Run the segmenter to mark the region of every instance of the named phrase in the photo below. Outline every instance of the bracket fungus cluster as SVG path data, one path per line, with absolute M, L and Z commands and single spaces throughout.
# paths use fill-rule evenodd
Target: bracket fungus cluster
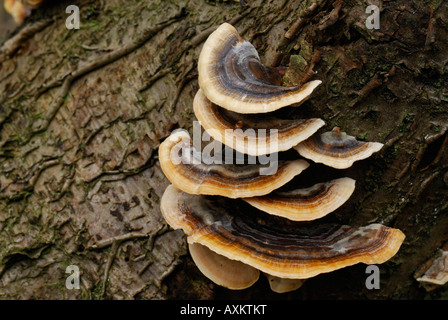
M 260 61 L 257 51 L 250 43 L 241 38 L 234 27 L 225 23 L 209 36 L 201 51 L 198 64 L 200 88 L 193 102 L 195 114 L 204 130 L 217 141 L 242 154 L 256 156 L 296 149 L 297 158 L 290 160 L 277 160 L 276 170 L 266 173 L 262 164 L 231 164 L 214 163 L 201 156 L 201 151 L 194 148 L 188 132 L 181 129 L 175 131 L 159 146 L 159 160 L 163 171 L 172 184 L 167 187 L 161 200 L 161 211 L 168 224 L 175 229 L 182 229 L 186 235 L 192 259 L 203 274 L 217 284 L 230 289 L 244 289 L 254 284 L 262 273 L 266 276 L 273 291 L 281 293 L 296 290 L 306 279 L 358 263 L 377 264 L 385 262 L 397 253 L 405 237 L 400 230 L 377 224 L 358 227 L 336 224 L 322 223 L 318 220 L 339 208 L 350 198 L 355 188 L 355 181 L 347 176 L 303 188 L 282 188 L 311 165 L 304 158 L 338 169 L 350 167 L 354 162 L 366 158 L 381 148 L 383 144 L 358 141 L 337 129 L 321 134 L 316 132 L 326 124 L 321 119 L 287 120 L 277 118 L 271 111 L 292 105 L 297 107 L 309 97 L 320 81 L 311 81 L 300 87 L 285 87 L 280 85 L 281 74 L 277 69 L 265 66 Z

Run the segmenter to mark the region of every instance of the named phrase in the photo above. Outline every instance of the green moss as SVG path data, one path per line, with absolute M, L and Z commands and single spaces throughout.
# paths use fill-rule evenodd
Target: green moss
M 432 124 L 430 128 L 431 130 L 435 132 L 439 132 L 440 131 L 440 127 L 436 125 Z
M 94 300 L 103 300 L 103 291 L 104 281 L 102 280 L 95 285 L 91 291 L 91 299 Z
M 340 83 L 337 78 L 333 78 L 328 84 L 328 89 L 333 93 L 337 95 L 338 94 L 341 92 L 341 88 Z
M 95 31 L 99 31 L 103 29 L 104 27 L 103 23 L 99 21 L 95 20 L 86 24 L 87 28 L 92 29 Z
M 290 67 L 296 69 L 303 71 L 305 71 L 308 65 L 307 61 L 300 55 L 291 55 L 290 60 Z
M 347 72 L 347 77 L 350 82 L 350 83 L 354 90 L 360 90 L 368 83 L 369 79 L 370 79 L 368 75 L 367 75 L 359 69 L 353 69 Z
M 364 141 L 368 142 L 369 140 L 369 131 L 366 131 L 362 134 L 361 134 L 356 137 L 358 139 L 356 140 Z
M 403 133 L 408 131 L 411 125 L 414 121 L 414 116 L 407 113 L 404 117 L 399 128 L 399 130 L 402 134 Z
M 136 104 L 140 103 L 145 104 L 146 100 L 145 99 L 140 93 L 136 93 L 136 96 L 138 100 L 137 99 Z

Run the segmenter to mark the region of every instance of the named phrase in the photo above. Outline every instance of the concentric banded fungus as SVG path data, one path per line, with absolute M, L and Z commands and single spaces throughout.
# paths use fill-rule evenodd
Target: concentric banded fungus
M 166 189 L 161 201 L 161 211 L 168 224 L 175 229 L 183 229 L 190 243 L 200 243 L 213 251 L 230 259 L 240 261 L 261 271 L 280 278 L 304 279 L 358 263 L 375 264 L 383 263 L 395 255 L 404 239 L 404 235 L 401 231 L 378 224 L 373 224 L 358 228 L 347 226 L 334 226 L 322 225 L 301 227 L 290 222 L 280 227 L 278 217 L 275 223 L 269 223 L 269 219 L 275 218 L 247 205 L 244 201 L 217 197 L 190 195 L 171 185 Z
M 200 88 L 193 101 L 194 112 L 202 127 L 216 140 L 238 151 L 238 152 L 255 156 L 276 152 L 288 150 L 302 141 L 308 138 L 326 123 L 322 120 L 317 118 L 302 120 L 291 120 L 281 119 L 267 115 L 246 115 L 232 112 L 219 107 L 211 102 L 205 95 Z
M 430 285 L 438 285 L 436 286 L 445 285 L 448 281 L 448 251 L 440 250 L 437 256 L 422 276 L 416 279 L 424 285 L 427 290 L 428 291 L 435 288 Z
M 324 133 L 320 135 L 314 135 L 302 142 L 294 148 L 298 151 L 300 155 L 317 163 L 322 163 L 328 166 L 340 169 L 348 168 L 356 161 L 367 158 L 382 148 L 383 144 L 376 142 L 365 142 L 359 141 L 343 132 L 341 132 L 336 126 L 332 131 Z
M 193 260 L 200 271 L 207 277 L 215 283 L 226 288 L 236 290 L 244 289 L 250 287 L 258 280 L 260 272 L 256 269 L 239 261 L 229 259 L 216 253 L 204 246 L 198 243 L 189 243 L 189 251 Z
M 296 221 L 308 221 L 320 218 L 335 210 L 347 201 L 355 189 L 355 180 L 348 178 L 342 178 L 323 183 L 320 183 L 308 188 L 292 190 L 283 192 L 277 191 L 265 196 L 242 199 L 255 207 L 270 214 L 287 218 Z
M 301 87 L 286 87 L 278 85 L 273 79 L 276 74 L 276 69 L 265 66 L 261 63 L 257 52 L 253 45 L 243 39 L 234 27 L 226 22 L 213 32 L 205 42 L 201 51 L 198 63 L 199 84 L 207 98 L 217 105 L 229 110 L 240 113 L 261 113 L 273 111 L 288 105 L 303 103 L 322 81 L 316 80 L 306 83 Z
M 338 179 L 307 188 L 288 191 L 277 190 L 310 165 L 304 160 L 275 162 L 275 171 L 261 173 L 262 165 L 229 165 L 215 162 L 195 150 L 186 131 L 177 131 L 159 146 L 159 158 L 163 172 L 173 184 L 166 189 L 161 201 L 161 211 L 168 224 L 175 229 L 181 229 L 186 233 L 192 257 L 202 273 L 219 285 L 233 289 L 246 288 L 257 280 L 260 272 L 265 272 L 272 290 L 279 293 L 295 290 L 308 278 L 358 263 L 375 264 L 383 263 L 395 255 L 405 238 L 401 231 L 378 224 L 357 227 L 324 224 L 316 222 L 301 222 L 318 219 L 340 207 L 354 191 L 355 181 L 349 178 Z M 316 135 L 316 131 L 325 124 L 321 119 L 296 120 L 281 120 L 267 113 L 289 105 L 297 105 L 306 100 L 321 81 L 311 81 L 300 87 L 281 87 L 281 71 L 262 64 L 254 47 L 239 36 L 235 28 L 225 22 L 205 41 L 198 63 L 200 88 L 194 100 L 194 111 L 203 128 L 219 145 L 214 154 L 221 152 L 222 143 L 240 153 L 252 156 L 262 156 L 288 150 L 293 147 L 305 158 L 337 168 L 345 168 L 381 149 L 382 144 L 361 142 L 335 128 L 332 132 Z
M 159 160 L 163 171 L 166 176 L 175 186 L 184 191 L 193 194 L 219 195 L 231 198 L 248 197 L 263 195 L 267 194 L 285 184 L 309 166 L 307 162 L 303 160 L 285 161 L 278 161 L 275 172 L 269 172 L 265 175 L 260 174 L 260 170 L 263 166 L 255 164 L 246 165 L 224 164 L 207 164 L 199 160 L 195 165 L 195 152 L 191 144 L 190 137 L 187 131 L 183 130 L 178 130 L 170 135 L 159 147 Z

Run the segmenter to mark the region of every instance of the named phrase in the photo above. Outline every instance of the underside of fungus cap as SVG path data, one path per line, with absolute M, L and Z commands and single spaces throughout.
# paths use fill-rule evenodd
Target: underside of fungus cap
M 260 272 L 256 269 L 239 261 L 229 259 L 216 253 L 205 246 L 198 243 L 189 243 L 188 245 L 190 254 L 195 264 L 202 273 L 206 277 L 216 284 L 232 290 L 240 290 L 248 288 L 258 281 Z M 276 277 L 265 273 L 271 290 L 277 293 L 284 293 L 293 291 L 299 289 L 306 280 L 304 279 L 288 279 Z
M 321 224 L 305 225 L 269 215 L 252 207 L 243 201 L 222 197 L 202 196 L 188 194 L 171 185 L 166 189 L 161 201 L 161 211 L 168 224 L 175 229 L 183 229 L 190 243 L 200 243 L 213 251 L 230 259 L 240 261 L 261 271 L 280 278 L 297 279 L 304 279 L 359 263 L 378 264 L 385 262 L 396 254 L 405 237 L 401 231 L 378 224 L 373 224 L 362 227 L 354 227 L 342 225 L 325 225 Z
M 227 23 L 223 23 L 208 38 L 202 48 L 198 62 L 199 84 L 207 98 L 217 105 L 229 110 L 240 113 L 263 113 L 273 111 L 292 104 L 298 105 L 306 100 L 321 82 L 320 80 L 309 81 L 300 87 L 286 87 L 278 85 L 274 80 L 275 69 L 263 65 L 260 61 L 258 53 L 251 43 L 244 40 L 233 26 Z
M 306 280 L 307 279 L 288 279 L 276 277 L 268 274 L 265 274 L 266 277 L 269 283 L 271 290 L 277 293 L 284 293 L 293 291 L 298 289 L 303 285 Z
M 200 271 L 208 278 L 215 283 L 228 289 L 237 290 L 245 289 L 253 285 L 258 280 L 260 272 L 256 269 L 239 261 L 229 259 L 212 251 L 208 248 L 198 243 L 189 243 L 189 251 L 194 262 Z
M 376 142 L 365 142 L 356 140 L 353 136 L 349 136 L 345 132 L 341 132 L 336 126 L 332 131 L 321 134 L 316 134 L 294 147 L 299 153 L 300 155 L 317 163 L 322 163 L 328 166 L 339 169 L 344 169 L 350 167 L 356 161 L 368 158 L 374 153 L 380 150 L 383 146 L 383 144 Z
M 171 183 L 180 189 L 188 193 L 194 194 L 217 195 L 233 198 L 248 197 L 263 195 L 267 194 L 282 186 L 306 169 L 310 165 L 305 161 L 300 159 L 291 161 L 277 161 L 266 165 L 254 164 L 236 164 L 220 163 L 216 164 L 212 161 L 204 162 L 192 146 L 189 133 L 184 130 L 175 130 L 159 147 L 159 160 L 163 171 L 165 175 Z M 263 173 L 262 169 L 267 171 Z
M 194 112 L 202 127 L 216 140 L 241 153 L 247 154 L 255 156 L 288 150 L 308 138 L 326 123 L 323 120 L 316 118 L 301 120 L 294 120 L 280 119 L 271 115 L 263 114 L 244 114 L 232 112 L 222 108 L 212 103 L 205 95 L 200 88 L 193 101 Z
M 318 219 L 337 209 L 349 199 L 355 188 L 355 180 L 348 178 L 341 178 L 330 181 L 316 184 L 310 188 L 297 189 L 286 191 L 275 191 L 265 196 L 246 198 L 242 199 L 253 206 L 263 211 L 273 215 L 279 216 L 296 221 L 308 221 Z

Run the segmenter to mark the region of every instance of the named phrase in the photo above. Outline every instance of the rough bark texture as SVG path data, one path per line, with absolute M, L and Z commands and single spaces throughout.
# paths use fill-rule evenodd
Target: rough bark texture
M 415 280 L 415 274 L 448 240 L 448 41 L 448 4 L 442 0 L 424 1 L 317 0 L 299 1 L 276 0 L 264 1 L 92 1 L 50 2 L 36 11 L 1 47 L 0 69 L 0 299 L 95 299 L 100 298 L 121 299 L 250 298 L 291 299 L 295 298 L 384 299 L 448 298 L 447 285 L 428 292 Z M 335 126 L 360 139 L 386 143 L 382 152 L 340 173 L 358 180 L 355 193 L 345 205 L 326 219 L 356 226 L 376 222 L 401 229 L 407 237 L 399 253 L 381 267 L 381 289 L 369 291 L 365 285 L 365 265 L 358 265 L 310 279 L 297 291 L 281 295 L 271 292 L 265 278 L 249 289 L 236 292 L 217 287 L 201 275 L 188 256 L 183 233 L 169 229 L 160 214 L 159 200 L 168 182 L 161 171 L 157 159 L 157 146 L 176 127 L 192 129 L 192 100 L 197 89 L 197 60 L 203 41 L 223 21 L 232 22 L 246 39 L 254 44 L 266 65 L 289 67 L 284 78 L 285 84 L 297 84 L 307 77 L 324 81 L 311 99 L 291 113 L 291 117 L 322 117 L 330 130 Z M 65 26 L 67 4 L 77 4 L 81 12 L 81 30 L 68 30 Z M 370 3 L 381 7 L 380 30 L 365 28 L 366 8 Z M 310 183 L 326 180 L 336 172 L 315 165 L 300 178 Z M 65 287 L 67 265 L 77 265 L 81 272 L 81 289 L 69 290 Z

